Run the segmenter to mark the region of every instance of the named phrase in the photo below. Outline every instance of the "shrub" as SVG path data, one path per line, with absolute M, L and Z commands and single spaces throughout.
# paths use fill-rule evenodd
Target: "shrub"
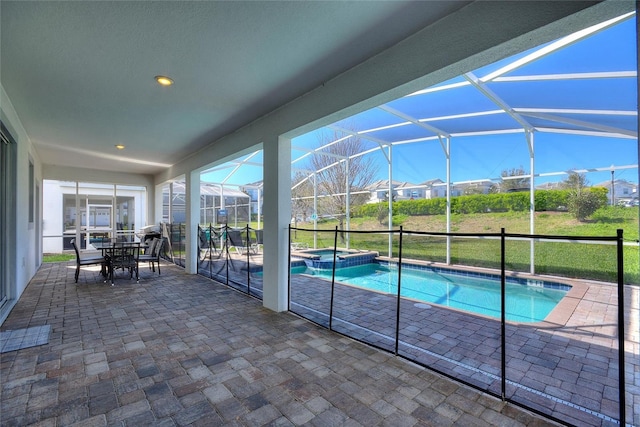
M 607 188 L 582 188 L 584 189 L 571 190 L 569 191 L 567 207 L 570 213 L 574 215 L 574 217 L 580 221 L 584 221 L 588 217 L 594 213 L 600 208 L 606 205 L 607 201 Z
M 451 213 L 465 214 L 493 212 L 521 212 L 528 211 L 530 206 L 530 197 L 529 192 L 516 192 L 512 193 L 499 193 L 464 195 L 451 198 Z M 442 215 L 446 213 L 446 198 L 404 200 L 393 202 L 393 215 L 421 216 L 430 215 Z M 536 190 L 534 199 L 535 211 L 552 211 L 565 210 L 565 206 L 569 206 L 569 196 L 572 190 Z M 380 211 L 384 212 L 384 219 L 387 219 L 387 201 L 375 204 L 368 204 L 362 205 L 353 210 L 353 217 L 371 217 L 383 220 Z M 590 192 L 594 193 L 593 199 L 598 207 L 605 205 L 607 188 L 590 188 Z

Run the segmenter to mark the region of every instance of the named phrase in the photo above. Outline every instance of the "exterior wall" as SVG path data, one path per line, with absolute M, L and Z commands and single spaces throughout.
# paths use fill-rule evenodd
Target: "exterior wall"
M 9 284 L 8 296 L 9 302 L 3 306 L 0 312 L 0 324 L 4 321 L 42 262 L 42 255 L 40 249 L 40 232 L 39 216 L 42 211 L 42 197 L 34 191 L 34 199 L 35 217 L 34 222 L 29 222 L 29 165 L 32 161 L 34 173 L 34 186 L 42 191 L 42 166 L 36 151 L 31 142 L 4 89 L 0 85 L 0 117 L 17 142 L 17 187 L 15 191 L 16 202 L 15 206 L 16 220 L 15 224 L 3 224 L 4 227 L 10 226 L 14 228 L 16 239 L 14 248 L 9 253 L 8 273 L 12 279 Z M 7 232 L 6 228 L 3 232 Z

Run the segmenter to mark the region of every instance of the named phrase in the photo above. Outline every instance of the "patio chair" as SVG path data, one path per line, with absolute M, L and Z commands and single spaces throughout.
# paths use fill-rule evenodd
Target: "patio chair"
M 228 230 L 227 234 L 228 240 L 228 249 L 234 249 L 238 255 L 242 255 L 248 252 L 256 254 L 259 248 L 255 234 L 249 233 L 249 241 L 246 240 L 247 235 L 246 230 Z
M 75 283 L 79 282 L 78 281 L 80 269 L 82 266 L 95 265 L 102 265 L 102 273 L 105 274 L 107 261 L 103 255 L 94 254 L 87 256 L 81 257 L 78 248 L 76 244 L 75 239 L 72 239 L 70 243 L 74 249 L 76 256 L 76 260 Z
M 199 233 L 198 247 L 199 261 L 200 263 L 204 262 L 208 257 L 206 256 L 217 255 L 219 252 L 216 246 L 217 233 L 212 230 L 213 235 L 209 238 L 204 230 L 200 230 Z
M 256 238 L 256 242 L 258 249 L 259 250 L 261 250 L 263 248 L 264 242 L 264 230 L 262 229 L 256 229 L 255 232 Z
M 164 238 L 156 238 L 154 237 L 151 243 L 147 249 L 144 254 L 140 254 L 138 260 L 140 262 L 145 262 L 149 264 L 149 268 L 155 273 L 155 265 L 157 262 L 158 270 L 158 274 L 161 275 L 160 266 L 160 257 L 164 243 Z

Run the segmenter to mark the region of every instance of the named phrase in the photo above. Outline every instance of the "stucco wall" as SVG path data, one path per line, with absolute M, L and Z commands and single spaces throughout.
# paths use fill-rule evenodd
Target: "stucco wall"
M 0 85 L 0 109 L 2 121 L 15 139 L 17 143 L 17 181 L 15 212 L 16 223 L 8 226 L 15 226 L 15 246 L 8 254 L 7 272 L 10 278 L 8 296 L 10 300 L 0 311 L 0 323 L 4 320 L 17 300 L 24 290 L 40 265 L 42 261 L 39 238 L 40 226 L 37 215 L 42 212 L 42 164 L 4 89 Z M 29 161 L 33 163 L 34 179 L 34 186 L 40 189 L 40 194 L 29 192 Z M 35 217 L 33 222 L 29 221 L 29 194 L 34 196 Z M 3 232 L 8 232 L 6 227 Z

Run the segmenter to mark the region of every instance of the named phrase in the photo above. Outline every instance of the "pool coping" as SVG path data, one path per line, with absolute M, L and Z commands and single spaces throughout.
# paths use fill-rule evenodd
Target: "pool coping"
M 320 259 L 320 255 L 313 254 L 309 251 L 329 251 L 333 252 L 335 248 L 317 248 L 315 249 L 310 249 L 296 250 L 291 252 L 291 256 L 294 257 L 313 260 L 317 260 Z M 336 257 L 339 259 L 343 259 L 347 260 L 351 258 L 370 254 L 374 254 L 379 257 L 379 252 L 375 251 L 363 250 L 340 248 L 336 248 L 336 252 L 350 252 L 347 254 L 341 254 Z

